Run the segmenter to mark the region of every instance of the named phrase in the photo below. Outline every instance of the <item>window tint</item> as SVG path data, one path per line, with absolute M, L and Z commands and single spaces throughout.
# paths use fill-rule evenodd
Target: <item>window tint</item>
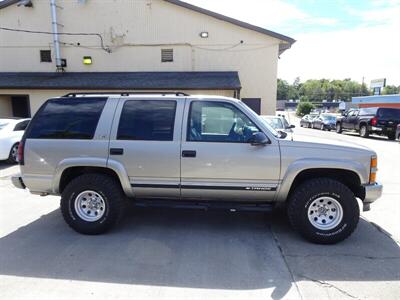
M 19 123 L 14 127 L 14 131 L 24 131 L 26 128 L 29 122 L 29 120 L 25 120 L 27 121 L 23 121 Z
M 393 118 L 400 119 L 400 109 L 390 108 L 380 108 L 378 111 L 378 117 L 391 118 Z
M 158 100 L 131 100 L 125 102 L 121 115 L 118 131 L 117 139 L 122 140 L 134 140 L 157 141 L 172 141 L 173 137 L 176 105 L 176 101 Z
M 190 113 L 187 136 L 187 141 L 218 142 L 233 142 L 244 143 L 248 142 L 254 133 L 260 131 L 247 116 L 238 109 L 229 103 L 219 102 L 196 101 L 191 103 Z
M 92 139 L 94 135 L 99 119 L 107 98 L 64 98 L 60 99 L 53 99 L 46 102 L 35 117 L 29 129 L 29 132 L 26 138 L 41 139 Z

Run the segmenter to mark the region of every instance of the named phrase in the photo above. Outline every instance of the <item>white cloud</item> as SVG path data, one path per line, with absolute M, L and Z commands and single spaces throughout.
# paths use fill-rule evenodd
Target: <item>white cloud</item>
M 308 32 L 292 36 L 297 40 L 292 48 L 283 54 L 279 63 L 279 77 L 292 81 L 295 77 L 300 76 L 302 80 L 324 78 L 338 79 L 349 78 L 360 81 L 365 77 L 366 82 L 375 78 L 386 77 L 389 84 L 400 85 L 400 0 L 370 0 L 373 8 L 368 10 L 355 10 L 350 7 L 346 9 L 349 18 L 360 21 L 356 27 L 347 29 L 334 29 L 339 24 L 337 19 L 318 17 L 318 10 L 308 13 L 298 7 L 283 0 L 243 0 L 239 1 L 227 0 L 185 0 L 191 3 L 253 24 L 291 36 L 290 32 L 298 32 L 298 28 L 306 27 Z M 342 2 L 344 7 L 348 2 Z M 329 28 L 329 31 L 323 30 Z

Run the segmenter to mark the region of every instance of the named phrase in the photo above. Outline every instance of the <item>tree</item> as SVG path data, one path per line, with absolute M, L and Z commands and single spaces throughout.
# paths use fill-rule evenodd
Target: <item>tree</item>
M 400 86 L 398 87 L 397 87 L 393 85 L 389 85 L 385 87 L 384 88 L 382 92 L 383 95 L 387 95 L 400 94 Z
M 288 82 L 284 80 L 278 79 L 277 90 L 277 100 L 288 100 L 289 86 Z
M 310 113 L 312 109 L 316 108 L 315 107 L 311 102 L 300 102 L 297 107 L 296 115 L 297 114 L 299 116 L 303 116 Z

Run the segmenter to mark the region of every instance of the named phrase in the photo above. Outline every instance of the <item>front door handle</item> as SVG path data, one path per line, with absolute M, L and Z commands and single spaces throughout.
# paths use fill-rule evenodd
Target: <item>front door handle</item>
M 124 149 L 120 148 L 110 148 L 110 155 L 123 155 L 124 151 Z
M 192 150 L 183 150 L 182 153 L 182 157 L 187 158 L 192 158 L 196 157 L 196 151 Z

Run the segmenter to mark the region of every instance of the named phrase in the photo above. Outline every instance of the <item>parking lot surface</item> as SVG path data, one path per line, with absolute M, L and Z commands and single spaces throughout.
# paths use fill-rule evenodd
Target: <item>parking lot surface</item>
M 363 139 L 352 133 L 340 134 L 309 129 L 295 128 L 295 135 L 302 135 L 311 141 L 315 138 L 324 138 L 365 145 L 379 153 L 379 170 L 378 179 L 384 183 L 384 196 L 373 204 L 371 212 L 363 212 L 358 228 L 350 238 L 341 243 L 331 246 L 314 245 L 305 241 L 292 231 L 284 214 L 279 212 L 269 213 L 233 213 L 217 211 L 206 212 L 198 211 L 157 209 L 140 209 L 130 208 L 123 222 L 108 234 L 97 236 L 85 236 L 75 233 L 64 223 L 59 208 L 59 198 L 34 196 L 25 191 L 13 188 L 8 176 L 19 170 L 17 166 L 10 167 L 0 163 L 0 299 L 216 299 L 398 299 L 400 292 L 400 143 L 377 137 Z

